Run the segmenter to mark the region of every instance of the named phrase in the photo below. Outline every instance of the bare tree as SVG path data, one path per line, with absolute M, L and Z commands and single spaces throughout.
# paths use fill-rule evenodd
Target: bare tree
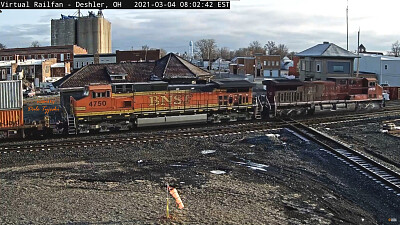
M 223 47 L 218 49 L 218 53 L 217 56 L 222 58 L 223 59 L 230 59 L 230 51 L 227 47 Z
M 239 48 L 239 49 L 235 51 L 235 56 L 238 57 L 242 57 L 251 56 L 251 53 L 248 48 Z
M 253 54 L 260 53 L 264 53 L 265 51 L 262 47 L 260 42 L 256 41 L 254 41 L 250 43 L 248 49 L 250 52 L 250 54 L 255 55 Z
M 391 54 L 395 56 L 396 57 L 398 57 L 400 54 L 400 44 L 398 40 L 396 42 L 392 44 L 392 49 Z
M 6 46 L 4 44 L 0 43 L 0 51 L 2 49 L 6 49 Z
M 281 57 L 281 59 L 288 55 L 289 53 L 288 47 L 287 46 L 283 44 L 279 44 L 275 53 L 273 54 L 278 55 L 282 56 Z
M 207 59 L 211 59 L 215 57 L 217 52 L 217 47 L 216 43 L 214 39 L 202 39 L 195 42 L 195 46 L 196 50 L 199 55 L 203 60 Z
M 166 50 L 161 48 L 160 51 L 161 57 L 164 57 L 166 54 L 167 56 L 167 54 Z
M 151 48 L 147 45 L 144 45 L 140 48 L 143 50 L 149 50 Z
M 275 54 L 276 50 L 277 52 L 277 47 L 274 41 L 268 41 L 264 46 L 265 52 L 266 50 L 267 55 L 271 55 Z
M 40 43 L 38 41 L 34 41 L 31 43 L 31 47 L 40 47 Z
M 292 51 L 290 52 L 289 52 L 288 56 L 292 61 L 294 57 L 297 53 L 297 52 Z
M 229 59 L 231 59 L 232 60 L 235 56 L 235 51 L 230 51 L 229 54 Z

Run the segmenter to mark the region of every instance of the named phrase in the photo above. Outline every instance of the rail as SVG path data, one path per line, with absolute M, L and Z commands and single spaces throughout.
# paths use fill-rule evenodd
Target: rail
M 369 177 L 377 180 L 377 183 L 383 184 L 382 186 L 386 187 L 390 191 L 394 191 L 397 196 L 400 196 L 400 174 L 390 169 L 360 152 L 357 151 L 351 148 L 347 145 L 323 133 L 318 131 L 313 128 L 309 127 L 298 121 L 291 119 L 281 120 L 284 122 L 296 132 L 305 137 L 324 147 L 328 151 L 340 158 L 344 160 L 349 164 L 355 167 L 369 175 Z

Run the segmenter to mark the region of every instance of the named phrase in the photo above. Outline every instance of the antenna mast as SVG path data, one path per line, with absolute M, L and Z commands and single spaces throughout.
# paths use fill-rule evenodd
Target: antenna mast
M 359 56 L 359 52 L 360 46 L 359 48 L 360 44 L 360 29 L 359 27 L 358 36 L 358 41 L 357 56 L 357 70 L 356 77 L 359 77 L 359 60 L 360 60 Z
M 346 47 L 347 51 L 349 47 L 349 33 L 348 18 L 348 0 L 347 1 L 346 15 L 346 19 L 347 31 L 347 49 Z

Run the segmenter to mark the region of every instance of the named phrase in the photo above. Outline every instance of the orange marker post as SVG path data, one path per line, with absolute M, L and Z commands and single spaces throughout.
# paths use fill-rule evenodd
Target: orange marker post
M 176 189 L 174 188 L 169 187 L 169 191 L 172 196 L 173 196 L 176 201 L 176 205 L 177 204 L 179 209 L 183 209 L 184 207 L 183 203 Z

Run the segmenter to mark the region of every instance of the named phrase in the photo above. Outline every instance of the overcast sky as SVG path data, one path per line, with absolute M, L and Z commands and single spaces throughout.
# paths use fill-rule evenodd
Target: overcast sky
M 289 47 L 289 50 L 299 52 L 324 41 L 332 42 L 346 49 L 346 0 L 288 0 L 284 1 L 272 0 L 241 0 L 239 1 L 231 1 L 231 10 L 104 10 L 104 15 L 112 24 L 112 50 L 140 49 L 142 45 L 148 45 L 153 48 L 163 48 L 170 52 L 183 52 L 188 51 L 189 40 L 194 41 L 205 38 L 212 38 L 216 40 L 218 47 L 227 47 L 232 50 L 248 46 L 250 42 L 256 40 L 264 45 L 269 40 L 285 44 Z M 377 1 L 367 0 L 349 0 L 349 50 L 355 50 L 357 45 L 357 30 L 361 27 L 361 41 L 369 51 L 381 51 L 385 53 L 391 49 L 391 44 L 400 38 L 400 26 L 397 25 L 400 2 L 396 0 L 383 0 Z M 0 43 L 5 44 L 8 48 L 29 46 L 32 41 L 38 40 L 42 46 L 50 45 L 50 19 L 59 19 L 61 14 L 68 15 L 74 14 L 76 10 L 41 10 L 4 10 L 0 15 Z M 88 10 L 82 10 L 86 15 Z

